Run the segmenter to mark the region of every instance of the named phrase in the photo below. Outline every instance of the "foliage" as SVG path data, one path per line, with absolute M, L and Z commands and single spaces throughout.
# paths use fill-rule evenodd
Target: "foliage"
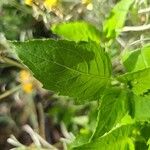
M 96 44 L 100 39 L 97 29 L 86 23 L 73 22 L 75 23 L 61 24 L 53 27 L 52 30 L 64 38 L 73 41 L 61 40 L 40 40 L 28 41 L 23 43 L 13 42 L 15 46 L 16 52 L 24 64 L 27 65 L 37 79 L 43 83 L 43 87 L 63 95 L 73 97 L 76 102 L 84 103 L 93 100 L 100 100 L 98 110 L 97 123 L 95 131 L 89 139 L 87 139 L 86 144 L 82 144 L 76 147 L 71 146 L 71 149 L 100 149 L 113 149 L 115 150 L 134 149 L 135 142 L 131 139 L 134 137 L 133 133 L 137 126 L 136 121 L 142 122 L 145 121 L 149 121 L 149 109 L 149 98 L 136 96 L 144 93 L 150 89 L 149 78 L 149 65 L 148 67 L 149 56 L 148 45 L 139 50 L 134 51 L 126 55 L 126 59 L 124 61 L 125 66 L 130 72 L 117 77 L 117 80 L 125 83 L 123 87 L 119 87 L 115 87 L 109 82 L 115 80 L 111 75 L 111 63 L 105 49 Z M 125 21 L 126 15 L 133 1 L 125 1 L 123 0 L 117 4 L 112 11 L 109 18 L 104 22 L 104 36 L 111 39 L 116 37 L 118 34 L 117 30 L 121 29 Z M 121 120 L 128 114 L 132 117 L 135 123 L 132 126 L 132 121 L 124 122 L 122 126 Z M 130 60 L 135 64 L 131 66 Z M 142 115 L 144 109 L 146 113 Z M 138 135 L 136 131 L 135 136 Z M 81 41 L 87 41 L 85 42 L 79 42 Z
M 123 26 L 125 22 L 126 16 L 131 5 L 134 1 L 135 0 L 123 0 L 121 1 L 117 4 L 116 5 L 111 12 L 109 17 L 108 18 L 104 23 L 104 26 L 103 31 L 106 36 L 107 39 L 111 38 L 110 39 L 117 37 Z
M 72 22 L 70 23 L 66 23 L 54 25 L 53 24 L 52 31 L 55 33 L 61 36 L 65 39 L 66 39 L 78 42 L 79 41 L 87 41 L 91 40 L 96 42 L 99 43 L 100 41 L 100 34 L 99 30 L 98 30 L 93 26 L 89 24 L 88 24 L 85 22 Z
M 93 42 L 86 43 L 84 42 L 77 43 L 63 40 L 56 41 L 54 40 L 43 40 L 41 41 L 33 41 L 22 43 L 13 43 L 17 50 L 18 55 L 22 60 L 33 72 L 35 77 L 43 83 L 43 85 L 46 89 L 50 89 L 63 95 L 68 96 L 75 98 L 77 102 L 95 100 L 99 98 L 100 94 L 109 83 L 109 80 L 111 72 L 111 67 L 109 59 L 107 55 L 101 47 Z M 37 44 L 41 44 L 38 46 L 37 48 Z M 38 70 L 42 70 L 41 72 Z
M 127 18 L 132 17 L 132 13 L 128 16 L 130 11 L 135 11 L 134 9 L 137 3 L 133 0 L 121 0 L 113 8 L 103 23 L 103 29 L 85 21 L 70 21 L 66 23 L 59 23 L 53 24 L 50 30 L 57 35 L 55 39 L 50 38 L 46 39 L 35 39 L 21 42 L 15 41 L 11 41 L 10 44 L 14 51 L 14 55 L 17 56 L 17 60 L 23 64 L 25 69 L 28 68 L 35 78 L 43 84 L 43 88 L 55 92 L 59 97 L 64 96 L 62 102 L 71 100 L 75 104 L 68 105 L 64 105 L 62 111 L 57 108 L 50 111 L 58 115 L 61 119 L 66 121 L 67 127 L 74 122 L 80 126 L 80 130 L 71 128 L 76 137 L 75 139 L 70 136 L 65 139 L 69 150 L 120 150 L 149 149 L 150 137 L 149 131 L 150 127 L 150 76 L 150 45 L 142 43 L 139 48 L 132 47 L 133 50 L 129 50 L 131 45 L 127 45 L 123 50 L 124 44 L 120 39 L 128 36 L 122 32 L 124 27 L 127 23 Z M 82 109 L 89 110 L 88 114 L 75 116 L 76 107 L 81 107 Z M 120 57 L 121 57 L 121 63 L 119 67 L 121 66 L 121 71 L 116 72 L 116 68 L 114 66 L 114 59 Z M 48 11 L 53 11 L 51 4 L 45 1 L 44 6 L 49 7 Z M 116 49 L 119 49 L 117 39 L 121 45 L 121 53 L 116 53 Z M 57 1 L 53 1 L 55 8 L 58 7 Z M 63 113 L 64 108 L 68 114 Z M 29 4 L 34 8 L 34 3 Z M 54 12 L 60 14 L 56 10 Z M 91 4 L 88 0 L 88 5 Z

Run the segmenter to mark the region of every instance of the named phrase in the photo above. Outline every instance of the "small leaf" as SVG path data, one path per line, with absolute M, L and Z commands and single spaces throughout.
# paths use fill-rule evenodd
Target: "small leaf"
M 150 44 L 146 45 L 141 48 L 137 49 L 133 51 L 127 51 L 123 54 L 122 61 L 125 67 L 128 72 L 133 72 L 144 69 L 150 67 Z
M 99 45 L 94 42 L 83 42 L 77 43 L 69 41 L 62 40 L 58 41 L 52 40 L 33 40 L 35 41 L 19 42 L 13 42 L 16 48 L 16 52 L 25 65 L 27 65 L 37 79 L 43 83 L 44 88 L 57 92 L 65 96 L 69 96 L 75 98 L 77 103 L 89 100 L 90 101 L 99 99 L 101 94 L 104 90 L 107 84 L 109 83 L 111 74 L 111 64 L 107 54 Z
M 144 46 L 143 47 L 133 51 L 128 52 L 130 51 L 125 52 L 123 56 L 122 61 L 125 67 L 128 72 L 129 73 L 124 74 L 117 78 L 123 82 L 128 83 L 131 87 L 133 91 L 136 95 L 140 95 L 147 92 L 150 88 L 150 46 L 149 44 Z
M 93 133 L 92 139 L 95 139 L 101 136 L 112 129 L 112 128 L 116 126 L 118 122 L 120 122 L 123 117 L 128 113 L 129 109 L 129 102 L 128 104 L 129 99 L 129 95 L 128 91 L 124 90 L 123 90 L 120 88 L 112 88 L 107 91 L 102 98 L 102 101 L 100 105 L 97 121 L 97 125 L 94 135 Z
M 130 7 L 134 1 L 135 0 L 121 0 L 121 1 L 116 4 L 116 5 L 112 10 L 108 18 L 104 23 L 103 30 L 107 39 L 116 38 L 119 34 L 120 33 L 122 28 L 124 25 L 126 18 L 128 12 Z
M 78 135 L 77 136 L 69 145 L 69 150 L 73 148 L 73 147 L 77 147 L 82 145 L 88 143 L 89 139 L 91 136 L 91 132 L 87 133 L 83 133 L 85 134 L 81 133 Z
M 83 22 L 76 22 L 62 23 L 55 25 L 53 25 L 52 30 L 55 33 L 61 36 L 65 39 L 78 42 L 79 41 L 87 41 L 91 40 L 96 42 L 99 43 L 100 43 L 100 31 L 97 29 L 92 25 L 82 21 Z
M 150 67 L 148 68 L 134 72 L 130 72 L 125 74 L 118 77 L 118 81 L 119 80 L 122 82 L 129 84 L 131 88 L 136 95 L 140 95 L 146 93 L 150 88 Z

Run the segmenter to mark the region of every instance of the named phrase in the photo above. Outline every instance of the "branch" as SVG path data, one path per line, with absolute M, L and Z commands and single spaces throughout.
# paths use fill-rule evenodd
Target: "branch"
M 12 94 L 17 91 L 21 88 L 21 85 L 19 85 L 7 91 L 0 95 L 0 100 Z
M 23 65 L 12 59 L 7 57 L 0 56 L 0 61 L 1 61 L 8 64 L 15 66 L 21 69 L 25 69 L 26 71 L 26 69 Z
M 37 105 L 37 109 L 39 117 L 39 132 L 42 138 L 45 139 L 45 120 L 43 107 L 40 101 Z
M 150 12 L 150 7 L 148 8 L 142 9 L 138 11 L 138 14 L 141 14 Z
M 134 31 L 132 32 L 141 31 L 149 30 L 150 28 L 150 24 L 146 24 L 148 25 L 136 26 L 125 26 L 122 30 L 122 32 L 127 32 Z
M 150 38 L 143 38 L 145 39 L 140 39 L 133 42 L 128 45 L 130 46 L 135 45 L 141 42 L 150 41 Z

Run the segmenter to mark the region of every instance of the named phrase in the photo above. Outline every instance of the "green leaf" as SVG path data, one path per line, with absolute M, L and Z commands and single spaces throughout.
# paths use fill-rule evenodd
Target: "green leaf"
M 102 101 L 99 108 L 99 111 L 97 119 L 97 126 L 95 131 L 92 137 L 92 139 L 95 139 L 101 136 L 112 129 L 112 128 L 116 126 L 118 122 L 120 122 L 123 117 L 128 113 L 129 109 L 129 95 L 128 91 L 124 90 L 123 90 L 120 88 L 112 88 L 107 91 L 102 98 Z
M 88 143 L 89 140 L 91 136 L 91 132 L 87 132 L 89 133 L 83 133 L 85 134 L 81 133 L 78 135 L 76 137 L 68 146 L 69 150 L 73 148 L 71 147 L 77 147 L 82 145 Z
M 147 143 L 148 147 L 148 150 L 150 150 L 150 137 Z
M 107 39 L 111 39 L 117 37 L 121 31 L 121 30 L 124 25 L 126 18 L 128 12 L 130 7 L 134 1 L 135 0 L 121 0 L 121 1 L 116 4 L 116 5 L 112 10 L 108 18 L 104 23 L 103 28 L 103 30 Z
M 144 46 L 143 47 L 133 51 L 129 51 L 125 52 L 123 56 L 122 61 L 126 69 L 129 73 L 127 73 L 123 75 L 122 75 L 117 79 L 120 79 L 122 82 L 129 83 L 132 89 L 135 94 L 140 95 L 147 92 L 150 88 L 150 46 L 149 44 Z
M 122 126 L 121 126 L 115 129 L 101 137 L 89 143 L 81 145 L 82 146 L 75 147 L 71 149 L 75 150 L 132 150 L 136 149 L 134 147 L 134 143 L 131 137 L 132 132 L 134 128 L 134 126 L 132 125 L 124 125 Z
M 133 72 L 144 69 L 150 67 L 150 44 L 149 44 L 147 45 L 146 45 L 141 48 L 137 49 L 133 51 L 125 51 L 124 55 L 123 53 L 122 61 L 125 67 L 128 72 Z
M 150 88 L 150 67 L 142 70 L 140 70 L 136 72 L 130 72 L 125 74 L 118 77 L 118 81 L 119 80 L 122 82 L 129 84 L 131 88 L 136 95 L 140 95 L 146 93 Z
M 78 42 L 79 41 L 87 41 L 91 40 L 96 42 L 99 43 L 100 43 L 100 31 L 97 29 L 92 25 L 82 21 L 78 22 L 74 22 L 64 23 L 57 24 L 52 26 L 52 31 L 57 34 L 61 36 L 65 39 Z
M 57 92 L 62 95 L 69 96 L 75 98 L 78 103 L 85 101 L 95 100 L 99 99 L 101 94 L 109 82 L 111 74 L 111 64 L 107 54 L 99 45 L 94 42 L 88 42 L 90 43 L 85 42 L 75 43 L 76 42 L 62 40 L 58 41 L 53 40 L 38 40 L 23 42 L 24 43 L 18 42 L 13 42 L 16 48 L 16 52 L 25 65 L 29 67 L 29 68 L 33 73 L 36 78 L 43 83 L 44 88 Z
M 150 121 L 150 95 L 144 96 L 138 96 L 134 95 L 133 100 L 134 100 L 133 105 L 133 115 L 132 117 L 137 121 L 142 121 L 142 122 L 146 121 Z

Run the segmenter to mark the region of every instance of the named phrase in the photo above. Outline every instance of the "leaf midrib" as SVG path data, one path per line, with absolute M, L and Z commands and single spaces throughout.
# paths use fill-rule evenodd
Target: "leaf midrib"
M 109 77 L 101 76 L 87 73 L 82 72 L 78 70 L 73 69 L 59 63 L 51 60 L 50 59 L 46 59 L 35 55 L 29 51 L 28 50 L 28 54 L 33 55 L 31 56 L 36 57 L 45 61 L 46 62 L 50 62 L 62 67 L 71 71 L 76 72 L 79 74 L 90 76 L 93 76 L 97 78 L 104 79 L 111 79 Z

